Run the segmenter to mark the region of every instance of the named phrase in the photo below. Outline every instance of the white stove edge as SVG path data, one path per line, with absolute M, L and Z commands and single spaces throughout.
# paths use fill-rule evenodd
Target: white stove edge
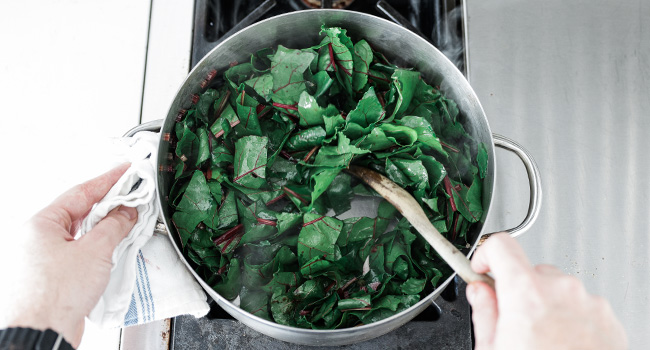
M 149 31 L 142 98 L 141 123 L 165 118 L 172 101 L 190 69 L 190 61 L 194 15 L 194 0 L 178 0 L 172 1 L 152 0 L 149 24 Z M 166 319 L 137 326 L 129 327 L 122 329 L 120 339 L 120 350 L 168 350 L 170 346 L 171 320 Z

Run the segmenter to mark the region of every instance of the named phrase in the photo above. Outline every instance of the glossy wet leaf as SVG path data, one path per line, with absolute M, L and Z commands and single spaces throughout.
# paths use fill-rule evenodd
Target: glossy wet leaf
M 412 70 L 397 69 L 391 77 L 397 92 L 396 100 L 393 112 L 391 118 L 399 116 L 408 109 L 410 103 L 418 82 L 420 79 L 420 73 Z
M 300 118 L 299 126 L 305 127 L 309 127 L 324 124 L 324 109 L 319 106 L 315 98 L 305 91 L 301 93 L 300 98 L 298 104 L 298 114 Z
M 327 135 L 324 128 L 320 126 L 310 128 L 299 131 L 291 136 L 288 140 L 286 144 L 287 149 L 293 151 L 308 150 L 316 146 L 320 146 L 324 140 Z
M 368 73 L 373 57 L 372 50 L 369 45 L 365 40 L 361 40 L 354 44 L 353 49 L 354 53 L 353 58 L 353 64 L 352 87 L 353 91 L 359 91 L 364 88 L 368 81 Z
M 263 98 L 268 102 L 271 98 L 273 91 L 273 76 L 270 74 L 263 74 L 265 75 L 258 76 L 245 81 L 245 84 L 251 87 Z
M 339 82 L 350 95 L 352 94 L 352 85 L 354 65 L 352 52 L 354 45 L 347 35 L 347 31 L 345 29 L 334 27 L 329 28 L 323 27 L 320 33 L 324 33 L 330 39 L 330 43 L 334 60 L 336 76 Z
M 343 226 L 341 221 L 331 217 L 322 216 L 318 214 L 304 214 L 303 225 L 299 235 L 298 246 L 298 261 L 301 267 L 313 262 L 314 258 L 329 260 L 338 260 L 336 242 Z
M 308 68 L 313 60 L 316 56 L 314 53 L 300 50 L 289 49 L 279 45 L 277 52 L 271 60 L 271 75 L 273 79 L 273 93 L 272 100 L 278 103 L 290 105 L 297 103 L 300 95 L 306 88 L 304 73 Z
M 382 119 L 383 119 L 385 112 L 378 99 L 374 89 L 371 87 L 365 93 L 355 109 L 350 112 L 347 119 L 349 123 L 355 123 L 364 128 L 374 124 Z
M 260 188 L 265 182 L 264 178 L 266 173 L 267 147 L 268 139 L 265 137 L 247 136 L 240 139 L 235 143 L 234 166 L 233 182 L 248 188 Z
M 232 259 L 228 268 L 226 275 L 221 282 L 216 284 L 212 287 L 214 290 L 225 298 L 230 299 L 234 299 L 238 295 L 241 288 L 241 275 L 240 264 L 239 259 Z
M 404 126 L 409 127 L 417 132 L 417 140 L 443 155 L 447 155 L 447 152 L 443 148 L 441 143 L 438 137 L 436 136 L 430 123 L 425 119 L 421 117 L 413 116 L 406 116 L 400 119 L 400 124 Z
M 210 130 L 216 138 L 224 137 L 224 138 L 228 136 L 232 128 L 238 125 L 240 121 L 232 106 L 230 104 L 226 104 L 220 115 L 218 115 L 214 123 L 210 126 Z

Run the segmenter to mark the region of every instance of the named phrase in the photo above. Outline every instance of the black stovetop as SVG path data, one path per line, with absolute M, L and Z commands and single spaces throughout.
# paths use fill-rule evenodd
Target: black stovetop
M 472 349 L 471 311 L 465 296 L 465 283 L 456 277 L 437 300 L 435 305 L 429 307 L 410 322 L 385 335 L 367 341 L 339 347 L 308 347 L 309 349 L 320 350 L 346 349 L 353 350 L 380 349 L 398 349 L 421 350 L 428 349 L 447 350 Z M 210 311 L 206 317 L 180 316 L 173 319 L 170 350 L 196 350 L 241 349 L 293 350 L 306 348 L 305 346 L 284 342 L 265 335 L 254 330 L 234 319 L 212 301 Z
M 195 0 L 195 12 L 191 63 L 193 68 L 200 59 L 225 38 L 253 23 L 283 13 L 312 8 L 340 8 L 367 13 L 389 19 L 424 37 L 441 50 L 461 71 L 465 71 L 465 55 L 463 35 L 463 14 L 461 0 L 257 0 Z M 436 301 L 436 305 L 432 305 L 410 322 L 387 334 L 368 341 L 335 349 L 472 349 L 471 311 L 465 296 L 465 283 L 456 277 Z M 257 332 L 237 321 L 212 301 L 211 310 L 206 317 L 198 319 L 191 316 L 179 316 L 172 320 L 172 328 L 170 350 L 253 348 L 257 349 L 300 349 L 304 346 L 283 342 Z M 328 349 L 332 347 L 313 347 L 313 349 Z
M 225 38 L 255 22 L 284 13 L 300 10 L 323 7 L 339 8 L 371 14 L 391 20 L 424 37 L 440 50 L 464 72 L 465 67 L 462 0 L 299 0 L 195 0 L 195 12 L 191 62 L 193 67 L 200 59 Z

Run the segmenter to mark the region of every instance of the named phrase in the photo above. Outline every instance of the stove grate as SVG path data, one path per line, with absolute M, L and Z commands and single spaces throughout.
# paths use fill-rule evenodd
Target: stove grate
M 321 8 L 342 8 L 371 14 L 389 19 L 427 39 L 444 53 L 461 71 L 465 72 L 466 63 L 463 24 L 462 0 L 436 0 L 432 1 L 402 0 L 330 0 L 326 1 L 306 0 L 254 0 L 250 1 L 236 0 L 231 1 L 215 0 L 196 0 L 191 62 L 193 67 L 211 50 L 227 37 L 256 22 L 283 13 L 313 8 L 315 4 L 321 4 Z

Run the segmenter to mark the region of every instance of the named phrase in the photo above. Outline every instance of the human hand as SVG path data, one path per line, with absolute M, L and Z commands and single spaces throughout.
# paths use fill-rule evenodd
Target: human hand
M 528 349 L 628 349 L 627 340 L 623 327 L 614 314 L 609 304 L 604 298 L 588 294 L 580 280 L 572 276 L 566 275 L 553 266 L 547 265 L 531 266 L 523 250 L 515 240 L 505 233 L 492 235 L 476 252 L 471 263 L 474 270 L 479 273 L 492 272 L 496 283 L 496 291 L 481 282 L 474 282 L 467 286 L 467 296 L 473 311 L 472 317 L 477 350 Z
M 19 259 L 9 268 L 14 272 L 5 285 L 13 290 L 3 313 L 4 319 L 0 320 L 0 327 L 27 327 L 44 330 L 49 328 L 59 333 L 75 348 L 79 345 L 84 327 L 84 319 L 96 304 L 107 286 L 112 265 L 111 259 L 115 247 L 129 232 L 137 220 L 137 209 L 127 207 L 119 207 L 112 211 L 90 231 L 78 240 L 73 240 L 77 229 L 94 204 L 103 198 L 109 190 L 128 168 L 129 164 L 124 164 L 92 180 L 77 186 L 66 192 L 28 221 L 20 234 Z

